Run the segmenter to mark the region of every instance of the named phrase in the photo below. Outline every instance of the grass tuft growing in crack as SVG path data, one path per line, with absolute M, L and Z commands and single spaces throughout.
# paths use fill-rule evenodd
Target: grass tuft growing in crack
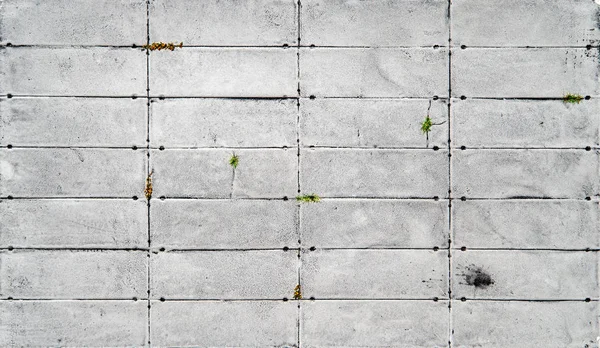
M 152 172 L 153 174 L 152 170 L 148 175 L 146 179 L 146 183 L 144 193 L 147 200 L 150 200 L 152 196 L 153 191 L 152 176 Z
M 155 51 L 156 50 L 160 51 L 166 49 L 171 50 L 169 51 L 174 51 L 175 48 L 182 48 L 183 46 L 183 41 L 178 44 L 174 43 L 154 42 L 154 43 L 147 45 L 143 45 L 142 47 L 151 51 Z
M 567 94 L 563 97 L 563 102 L 567 103 L 578 104 L 584 99 L 584 97 L 578 94 L 569 94 L 571 93 Z
M 321 200 L 319 196 L 315 194 L 311 194 L 309 195 L 301 195 L 296 197 L 296 200 L 300 202 L 308 202 L 306 203 L 313 202 L 320 202 L 320 200 Z
M 239 157 L 237 155 L 233 154 L 229 160 L 229 164 L 234 168 L 238 168 L 237 167 L 239 163 Z
M 301 290 L 301 286 L 299 285 L 297 285 L 294 290 L 293 298 L 296 300 L 301 300 L 302 298 Z
M 421 124 L 421 131 L 424 133 L 422 134 L 427 134 L 430 132 L 432 125 L 432 121 L 428 114 L 425 119 Z

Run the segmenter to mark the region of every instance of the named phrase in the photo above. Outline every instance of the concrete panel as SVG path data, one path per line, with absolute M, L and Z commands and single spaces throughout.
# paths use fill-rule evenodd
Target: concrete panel
M 146 43 L 146 0 L 129 0 L 119 1 L 103 0 L 90 2 L 86 0 L 59 0 L 45 1 L 23 0 L 5 0 L 0 11 L 0 41 L 3 45 L 8 42 L 19 45 L 127 45 Z
M 244 197 L 263 198 L 281 198 L 285 196 L 293 196 L 297 190 L 297 155 L 295 149 L 235 150 L 228 150 L 213 149 L 209 150 L 176 150 L 152 151 L 154 190 L 154 196 L 180 197 L 184 196 L 216 198 Z M 234 169 L 229 163 L 229 159 L 234 153 L 239 157 L 239 165 Z
M 454 302 L 452 307 L 454 332 L 453 337 L 453 346 L 462 347 L 484 346 L 489 347 L 586 347 L 597 347 L 598 325 L 598 302 L 488 302 L 468 301 L 466 302 Z
M 295 346 L 297 338 L 297 328 L 298 310 L 295 302 L 271 301 L 266 302 L 262 301 L 227 302 L 215 301 L 189 302 L 179 302 L 175 301 L 157 302 L 153 301 L 151 311 L 151 341 L 154 346 L 170 346 L 251 347 L 276 347 Z
M 297 101 L 292 99 L 272 100 L 226 99 L 172 99 L 170 100 L 154 100 L 151 104 L 151 140 L 153 144 L 158 144 L 167 147 L 175 146 L 186 147 L 255 147 L 296 146 L 296 125 L 298 114 Z
M 468 48 L 464 50 L 454 50 L 452 57 L 452 96 L 482 97 L 561 98 L 568 93 L 597 96 L 600 92 L 599 75 L 598 47 L 589 50 L 576 48 L 552 48 L 522 49 L 488 48 L 484 49 Z
M 5 347 L 22 346 L 83 346 L 90 347 L 113 346 L 123 346 L 140 347 L 145 346 L 147 339 L 147 303 L 142 301 L 0 301 L 0 345 Z
M 104 196 L 111 197 L 143 196 L 144 182 L 146 175 L 146 152 L 123 149 L 116 150 L 102 149 L 68 149 L 6 149 L 0 150 L 0 194 L 4 196 L 8 195 L 29 197 L 42 196 L 67 196 L 90 197 Z
M 575 147 L 598 146 L 599 138 L 600 118 L 597 111 L 600 107 L 599 99 L 585 100 L 578 104 L 572 104 L 557 100 L 548 101 L 534 100 L 482 100 L 469 99 L 452 101 L 452 140 L 455 146 L 478 147 Z
M 453 297 L 458 298 L 517 299 L 582 299 L 596 297 L 598 288 L 598 252 L 568 251 L 506 251 L 494 250 L 490 251 L 468 250 L 453 252 Z
M 357 248 L 376 247 L 430 248 L 434 246 L 445 247 L 448 243 L 449 230 L 448 225 L 448 201 L 404 200 L 344 200 L 328 199 L 316 204 L 304 204 L 300 205 L 301 219 L 301 237 L 304 245 L 328 248 Z
M 0 50 L 0 93 L 18 95 L 65 95 L 88 96 L 121 96 L 146 95 L 146 56 L 144 50 L 128 48 L 107 48 L 103 47 L 75 48 L 10 47 Z
M 447 347 L 448 321 L 449 310 L 447 302 L 419 301 L 311 301 L 302 303 L 301 310 L 301 341 L 303 347 L 374 347 Z
M 151 208 L 151 237 L 153 245 L 171 248 L 199 248 L 212 249 L 227 248 L 231 249 L 240 248 L 274 248 L 293 247 L 297 246 L 296 218 L 296 203 L 291 201 L 258 200 L 173 200 L 157 201 L 153 200 Z
M 446 0 L 422 1 L 403 1 L 399 2 L 381 1 L 364 2 L 343 0 L 328 1 L 322 0 L 307 0 L 302 2 L 301 11 L 301 36 L 303 44 L 314 44 L 319 46 L 429 46 L 446 44 L 448 37 L 448 4 Z
M 421 150 L 353 150 L 327 149 L 310 149 L 302 152 L 301 157 L 300 169 L 301 188 L 304 193 L 315 193 L 323 197 L 431 197 L 435 196 L 444 197 L 448 189 L 448 159 L 446 151 Z
M 455 43 L 461 45 L 486 46 L 585 46 L 589 44 L 597 44 L 600 39 L 598 12 L 598 4 L 593 1 L 579 0 L 572 1 L 558 0 L 507 0 L 488 2 L 484 2 L 464 0 L 454 0 L 452 4 L 452 38 Z
M 303 252 L 301 270 L 303 297 L 313 297 L 320 299 L 375 299 L 384 298 L 397 299 L 442 297 L 447 296 L 448 284 L 448 260 L 447 253 L 443 251 L 413 250 L 318 250 L 314 251 Z
M 297 95 L 297 50 L 278 48 L 184 48 L 171 51 L 152 52 L 150 56 L 150 88 L 153 95 L 180 96 L 248 97 L 280 97 Z
M 28 200 L 6 200 L 0 201 L 0 247 L 31 247 L 42 248 L 49 247 L 98 248 L 102 247 L 123 248 L 139 248 L 147 246 L 147 209 L 145 201 L 121 200 Z
M 446 49 L 396 48 L 365 49 L 361 48 L 312 48 L 300 50 L 300 80 L 302 96 L 333 97 L 418 97 L 427 98 L 435 95 L 442 96 L 448 94 L 448 53 Z
M 286 44 L 293 45 L 297 43 L 297 9 L 295 0 L 273 0 L 231 1 L 225 2 L 217 0 L 176 2 L 165 0 L 151 0 L 149 9 L 150 19 L 150 40 L 169 42 L 173 41 L 182 42 L 186 45 L 245 45 L 279 45 Z
M 67 98 L 14 98 L 3 100 L 0 106 L 0 121 L 2 125 L 0 129 L 0 145 L 41 146 L 142 146 L 146 145 L 147 110 L 146 101 L 142 99 L 117 99 Z
M 297 284 L 297 266 L 298 262 L 297 253 L 293 251 L 271 250 L 254 250 L 250 251 L 210 251 L 162 252 L 150 256 L 152 275 L 150 280 L 152 297 L 157 298 L 161 297 L 175 299 L 275 299 L 292 298 L 294 289 Z
M 467 150 L 454 152 L 453 159 L 453 191 L 455 196 L 499 198 L 528 196 L 562 198 L 581 198 L 597 194 L 598 190 L 598 177 L 599 169 L 598 155 L 597 151 L 566 150 Z
M 310 146 L 378 147 L 417 147 L 432 146 L 446 147 L 448 136 L 448 109 L 445 101 L 417 100 L 413 99 L 401 100 L 371 100 L 349 99 L 310 99 L 301 101 L 300 134 L 301 145 Z M 427 136 L 421 130 L 421 124 L 428 114 L 434 124 Z
M 0 251 L 0 296 L 18 298 L 45 298 L 61 299 L 86 298 L 90 299 L 99 298 L 125 298 L 142 297 L 146 295 L 147 281 L 147 256 L 145 252 L 139 251 L 79 251 L 57 250 L 53 251 L 43 250 L 15 250 L 11 251 Z
M 454 244 L 471 248 L 550 248 L 575 249 L 600 248 L 600 236 L 597 231 L 600 224 L 600 211 L 597 202 L 569 200 L 552 201 L 544 200 L 483 200 L 479 201 L 454 201 L 452 209 L 453 218 Z

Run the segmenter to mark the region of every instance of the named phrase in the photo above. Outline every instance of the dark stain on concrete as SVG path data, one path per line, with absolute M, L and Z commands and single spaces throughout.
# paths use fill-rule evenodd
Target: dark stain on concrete
M 467 270 L 464 275 L 467 286 L 468 284 L 477 288 L 486 288 L 494 283 L 493 278 L 480 267 L 472 266 L 467 268 Z

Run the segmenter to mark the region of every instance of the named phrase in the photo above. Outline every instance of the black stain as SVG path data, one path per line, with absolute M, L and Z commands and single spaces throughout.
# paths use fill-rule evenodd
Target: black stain
M 467 286 L 468 284 L 477 288 L 486 288 L 494 283 L 493 278 L 480 267 L 467 267 L 467 271 L 464 275 Z

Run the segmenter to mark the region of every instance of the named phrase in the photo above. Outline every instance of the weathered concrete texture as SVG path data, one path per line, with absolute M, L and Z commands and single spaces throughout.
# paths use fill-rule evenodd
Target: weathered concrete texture
M 448 136 L 448 108 L 446 102 L 440 101 L 408 99 L 404 100 L 378 100 L 356 99 L 310 99 L 301 101 L 300 134 L 301 144 L 305 146 L 379 147 L 420 147 L 431 146 L 446 147 Z M 433 124 L 427 136 L 421 130 L 421 124 L 429 114 Z
M 145 132 L 147 125 L 146 117 L 147 111 L 146 101 L 142 99 L 116 99 L 109 101 L 103 98 L 13 98 L 0 100 L 0 111 L 0 145 L 39 146 L 143 146 L 146 140 Z
M 301 7 L 301 36 L 303 44 L 313 44 L 319 46 L 422 46 L 445 45 L 448 39 L 448 4 L 447 0 L 421 1 L 404 1 L 400 2 L 378 1 L 365 2 L 341 0 L 304 0 Z
M 107 247 L 116 248 L 138 248 L 147 246 L 147 211 L 146 202 L 141 200 L 135 201 L 130 199 L 126 200 L 40 200 L 29 199 L 25 200 L 0 200 L 0 247 L 33 247 L 37 248 L 54 247 L 93 248 Z
M 408 49 L 400 48 L 307 48 L 300 50 L 300 83 L 302 96 L 307 97 L 311 95 L 333 97 L 430 97 L 448 95 L 448 53 L 447 49 L 413 48 Z
M 51 251 L 45 250 L 14 250 L 12 251 L 0 251 L 0 296 L 17 298 L 68 299 L 78 299 L 129 298 L 146 296 L 146 283 L 147 256 L 145 252 L 137 251 L 80 251 L 58 250 Z
M 600 118 L 598 114 L 600 99 L 583 100 L 578 104 L 565 103 L 560 100 L 545 101 L 537 100 L 488 100 L 468 99 L 466 100 L 453 100 L 452 105 L 452 140 L 455 146 L 478 147 L 575 147 L 598 146 L 599 139 Z
M 297 95 L 297 50 L 280 48 L 184 48 L 173 51 L 158 51 L 150 53 L 150 87 L 152 95 L 179 96 L 249 97 L 280 97 Z
M 150 222 L 151 238 L 153 245 L 171 248 L 196 248 L 215 249 L 254 248 L 272 248 L 295 247 L 297 243 L 296 220 L 296 203 L 291 201 L 267 200 L 171 200 L 152 200 Z
M 562 248 L 573 249 L 600 248 L 600 236 L 597 231 L 600 224 L 600 211 L 597 202 L 591 202 L 579 200 L 562 200 L 558 201 L 538 200 L 494 200 L 460 201 L 453 201 L 452 213 L 454 245 L 463 246 L 470 248 Z
M 275 299 L 292 298 L 294 289 L 297 284 L 297 272 L 298 258 L 296 252 L 279 250 L 253 250 L 249 251 L 207 251 L 161 252 L 151 255 L 150 262 L 152 273 L 150 280 L 151 294 L 152 298 L 183 299 Z
M 140 0 L 111 1 L 107 0 L 94 1 L 91 7 L 89 1 L 83 0 L 58 0 L 48 1 L 20 0 L 5 0 L 0 10 L 0 44 L 10 43 L 15 45 L 130 45 L 146 41 L 146 1 Z
M 296 345 L 298 311 L 297 304 L 291 301 L 287 302 L 277 301 L 225 301 L 180 302 L 176 301 L 168 301 L 164 302 L 152 301 L 151 316 L 151 344 L 159 347 L 170 346 L 243 347 L 288 347 Z
M 487 48 L 483 49 L 473 48 L 468 48 L 464 50 L 454 50 L 452 57 L 452 95 L 456 97 L 460 96 L 475 97 L 509 97 L 522 98 L 526 97 L 555 98 L 560 98 L 569 93 L 596 96 L 600 93 L 598 47 L 588 50 L 584 48 L 549 48 L 527 49 Z
M 598 327 L 598 302 L 592 302 L 494 302 L 488 301 L 482 302 L 474 301 L 460 302 L 453 302 L 452 311 L 454 332 L 453 337 L 453 346 L 460 347 L 583 347 L 597 347 Z
M 18 95 L 46 95 L 119 96 L 146 95 L 146 57 L 143 50 L 127 48 L 105 48 L 101 47 L 85 48 L 74 48 L 9 47 L 0 50 L 0 93 Z
M 402 200 L 382 200 L 370 199 L 366 200 L 326 199 L 317 204 L 302 204 L 300 209 L 301 219 L 301 237 L 304 245 L 326 248 L 364 248 L 371 247 L 422 248 L 443 247 L 447 246 L 449 233 L 448 222 L 448 201 Z
M 448 284 L 448 253 L 443 251 L 417 250 L 324 250 L 318 249 L 314 251 L 304 251 L 302 255 L 301 273 L 304 298 L 313 297 L 320 299 L 372 299 L 389 298 L 393 299 L 402 298 L 430 298 L 447 296 Z
M 599 166 L 599 157 L 597 151 L 574 150 L 467 150 L 454 152 L 452 172 L 453 180 L 453 193 L 457 196 L 465 196 L 469 198 L 500 198 L 528 196 L 558 198 L 583 198 L 598 194 Z
M 151 143 L 169 147 L 175 146 L 186 147 L 255 147 L 296 146 L 296 123 L 298 115 L 296 100 L 292 99 L 271 100 L 241 99 L 176 99 L 158 100 L 154 99 L 151 104 Z
M 258 46 L 269 45 L 297 44 L 297 5 L 295 0 L 273 0 L 231 1 L 225 2 L 217 0 L 181 2 L 175 2 L 167 0 L 151 0 L 149 4 L 150 41 L 182 42 L 186 45 L 210 45 L 225 46 L 238 45 L 245 46 L 254 45 Z
M 505 0 L 489 2 L 481 2 L 465 0 L 453 0 L 452 5 L 452 38 L 453 42 L 460 45 L 487 46 L 585 46 L 589 44 L 597 44 L 600 39 L 600 18 L 598 14 L 599 5 L 596 1 L 580 0 L 571 1 L 559 0 Z
M 303 193 L 315 193 L 324 197 L 445 197 L 448 189 L 448 157 L 446 151 L 420 150 L 386 150 L 310 149 L 301 151 L 300 176 L 300 185 Z
M 301 310 L 301 341 L 303 347 L 332 347 L 336 346 L 355 347 L 447 347 L 448 329 L 448 302 L 417 301 L 311 301 L 302 303 Z
M 64 196 L 89 197 L 142 196 L 144 188 L 146 157 L 146 151 L 100 149 L 55 149 L 0 149 L 0 195 L 5 196 L 9 195 L 21 197 L 45 197 L 49 196 L 58 197 Z
M 293 149 L 236 150 L 214 149 L 208 150 L 176 150 L 152 151 L 152 161 L 154 188 L 154 195 L 172 197 L 235 198 L 247 197 L 258 198 L 281 198 L 285 196 L 294 197 L 297 190 L 297 152 Z M 235 169 L 228 163 L 233 153 L 239 157 L 239 164 Z
M 25 346 L 33 347 L 38 346 L 48 347 L 52 346 L 91 347 L 121 346 L 138 347 L 145 346 L 147 339 L 147 303 L 142 301 L 0 301 L 0 345 L 4 347 Z
M 598 289 L 598 252 L 572 251 L 502 251 L 494 250 L 488 251 L 468 250 L 453 252 L 453 288 L 452 293 L 455 298 L 514 299 L 581 299 L 597 297 Z

